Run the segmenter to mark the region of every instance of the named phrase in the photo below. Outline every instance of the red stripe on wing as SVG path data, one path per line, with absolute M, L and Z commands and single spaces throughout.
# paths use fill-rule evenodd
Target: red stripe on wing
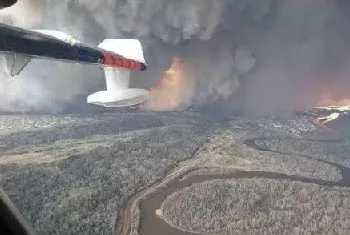
M 115 55 L 108 52 L 102 52 L 103 56 L 103 65 L 107 66 L 118 67 L 130 70 L 143 70 L 141 69 L 145 66 L 143 64 L 139 62 L 134 60 L 130 60 L 118 55 Z

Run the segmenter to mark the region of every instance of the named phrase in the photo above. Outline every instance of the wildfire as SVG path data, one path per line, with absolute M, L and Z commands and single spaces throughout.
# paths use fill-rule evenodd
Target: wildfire
M 190 101 L 192 97 L 194 89 L 194 83 L 191 78 L 190 71 L 190 66 L 183 61 L 179 58 L 174 58 L 169 69 L 165 72 L 156 85 L 150 88 L 150 97 L 145 103 L 141 105 L 141 108 L 146 109 L 159 111 L 172 110 L 176 110 L 180 108 L 184 104 Z
M 350 111 L 350 99 L 344 98 L 340 97 L 342 98 L 335 97 L 332 93 L 328 92 L 321 96 L 321 98 L 317 104 L 318 106 L 316 107 L 329 110 L 337 110 L 342 112 L 345 111 Z
M 333 121 L 340 117 L 340 113 L 331 113 L 330 115 L 323 117 L 317 118 L 317 119 L 320 123 L 325 124 L 329 122 Z
M 349 110 L 350 112 L 350 99 L 345 98 L 341 97 L 338 97 L 334 95 L 330 92 L 325 92 L 321 97 L 321 98 L 317 104 L 319 104 L 317 108 L 329 110 L 333 110 L 336 112 L 332 112 L 330 115 L 317 118 L 318 122 L 325 124 L 335 120 L 339 118 L 343 113 L 346 114 Z

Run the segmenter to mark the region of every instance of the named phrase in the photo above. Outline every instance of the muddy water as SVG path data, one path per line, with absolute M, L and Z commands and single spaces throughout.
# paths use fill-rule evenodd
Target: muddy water
M 141 235 L 183 235 L 194 234 L 179 230 L 170 226 L 161 219 L 160 219 L 155 215 L 155 211 L 160 208 L 162 203 L 167 197 L 169 195 L 176 191 L 180 190 L 185 187 L 189 186 L 194 183 L 198 183 L 203 182 L 208 180 L 219 179 L 232 179 L 251 178 L 258 177 L 256 178 L 277 179 L 285 180 L 287 179 L 307 183 L 313 183 L 321 185 L 330 186 L 346 186 L 348 185 L 340 182 L 339 183 L 321 180 L 312 179 L 296 176 L 292 176 L 276 173 L 266 172 L 248 171 L 250 172 L 243 171 L 239 171 L 233 173 L 227 174 L 193 176 L 184 180 L 176 179 L 169 184 L 166 188 L 160 190 L 155 193 L 150 197 L 142 201 L 140 205 L 141 209 L 141 223 L 139 231 Z
M 216 179 L 228 179 L 257 178 L 276 179 L 297 181 L 307 183 L 312 183 L 327 186 L 337 186 L 350 187 L 350 169 L 340 165 L 317 159 L 324 162 L 339 168 L 342 174 L 342 180 L 338 182 L 333 182 L 296 176 L 292 176 L 283 174 L 268 172 L 248 171 L 239 171 L 227 174 L 207 175 L 192 176 L 184 180 L 178 179 L 173 180 L 167 187 L 160 189 L 149 197 L 140 203 L 141 215 L 141 220 L 139 232 L 142 235 L 185 235 L 192 234 L 194 233 L 185 232 L 170 226 L 157 216 L 156 217 L 155 211 L 160 208 L 162 203 L 167 197 L 169 195 L 176 191 L 180 190 L 193 184 Z M 244 144 L 259 151 L 271 151 L 255 144 L 256 139 L 247 140 Z M 329 140 L 318 140 L 322 142 L 338 142 L 334 139 L 330 138 Z M 310 158 L 307 155 L 303 157 Z M 342 141 L 339 138 L 338 141 Z

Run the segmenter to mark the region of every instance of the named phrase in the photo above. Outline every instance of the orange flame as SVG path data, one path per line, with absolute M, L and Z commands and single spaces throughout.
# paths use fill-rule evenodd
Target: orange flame
M 339 96 L 338 97 L 331 92 L 330 93 L 329 91 L 322 94 L 321 97 L 317 103 L 318 106 L 323 108 L 330 109 L 337 109 L 341 111 L 349 110 L 350 106 L 350 99 L 345 97 Z
M 194 88 L 194 83 L 190 75 L 190 66 L 180 59 L 178 58 L 174 58 L 169 69 L 165 72 L 156 85 L 150 88 L 150 95 L 148 100 L 140 106 L 143 109 L 153 110 L 157 111 L 174 110 L 180 109 L 182 105 L 188 103 L 192 97 Z
M 337 119 L 341 116 L 341 113 L 347 113 L 350 109 L 350 99 L 346 98 L 343 96 L 338 95 L 334 95 L 334 93 L 327 91 L 322 94 L 317 104 L 319 109 L 320 108 L 328 110 L 335 110 L 331 114 L 317 118 L 317 121 L 322 124 L 326 124 L 333 121 Z

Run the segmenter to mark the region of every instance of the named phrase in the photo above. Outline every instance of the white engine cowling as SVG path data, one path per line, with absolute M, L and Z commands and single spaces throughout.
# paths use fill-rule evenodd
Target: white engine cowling
M 133 88 L 129 88 L 129 76 L 130 71 L 121 68 L 109 67 L 104 67 L 107 90 L 105 91 L 99 91 L 88 96 L 87 101 L 88 103 L 102 106 L 107 107 L 122 107 L 133 106 L 141 103 L 147 100 L 149 95 L 149 91 L 143 89 Z
M 122 107 L 133 106 L 141 103 L 147 100 L 149 96 L 149 91 L 144 89 L 134 88 L 129 88 L 130 71 L 122 68 L 110 67 L 104 67 L 105 76 L 107 89 L 104 91 L 99 91 L 88 96 L 87 99 L 88 103 L 102 106 L 107 107 Z M 141 45 L 139 41 L 134 39 L 106 39 L 98 46 L 102 49 L 116 53 L 130 59 L 136 60 L 144 63 L 143 51 Z

